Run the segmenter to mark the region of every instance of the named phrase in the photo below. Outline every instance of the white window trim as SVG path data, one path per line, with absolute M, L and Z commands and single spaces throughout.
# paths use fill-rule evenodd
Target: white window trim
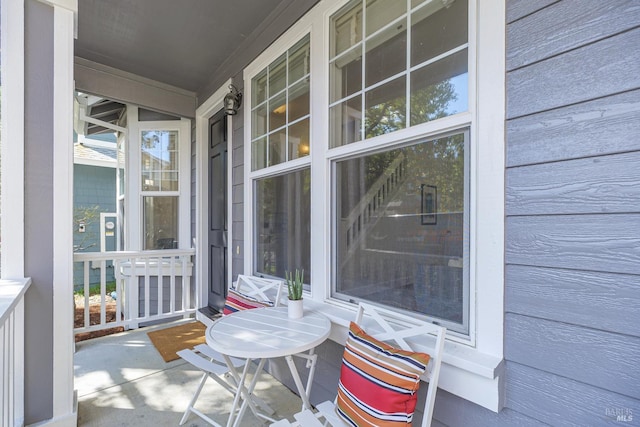
M 190 120 L 186 119 L 163 121 L 138 121 L 138 107 L 127 105 L 127 118 L 128 136 L 127 154 L 125 158 L 125 167 L 127 175 L 125 196 L 126 204 L 126 211 L 125 244 L 127 250 L 142 250 L 144 224 L 142 200 L 144 196 L 179 196 L 178 227 L 178 249 L 191 249 L 191 219 L 190 209 L 191 199 L 190 195 L 191 171 L 190 165 L 191 159 L 190 133 L 191 129 Z M 179 131 L 179 191 L 142 191 L 141 178 L 141 158 L 140 154 L 141 140 L 141 132 L 146 130 L 169 131 Z
M 244 70 L 246 100 L 251 98 L 251 79 L 308 32 L 311 32 L 311 154 L 298 164 L 289 163 L 254 172 L 250 172 L 251 158 L 251 102 L 245 104 L 244 197 L 245 272 L 253 272 L 253 183 L 256 178 L 275 174 L 310 162 L 312 179 L 311 234 L 311 268 L 314 274 L 310 292 L 304 296 L 309 305 L 329 316 L 333 325 L 330 339 L 344 344 L 349 320 L 353 319 L 355 309 L 353 305 L 331 298 L 331 238 L 333 231 L 331 227 L 331 163 L 338 159 L 366 152 L 375 147 L 386 147 L 470 126 L 470 172 L 471 176 L 470 213 L 470 336 L 465 338 L 453 333 L 448 334 L 439 387 L 453 394 L 496 412 L 504 406 L 504 220 L 505 191 L 496 189 L 504 189 L 505 140 L 505 6 L 502 0 L 483 0 L 481 9 L 478 0 L 469 0 L 469 55 L 476 60 L 469 63 L 469 111 L 370 139 L 329 150 L 327 146 L 328 98 L 329 17 L 345 4 L 346 0 L 322 0 Z

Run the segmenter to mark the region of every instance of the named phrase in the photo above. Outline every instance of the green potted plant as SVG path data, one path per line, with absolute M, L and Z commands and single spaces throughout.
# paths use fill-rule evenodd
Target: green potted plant
M 285 276 L 288 293 L 288 316 L 294 319 L 301 318 L 303 314 L 303 298 L 302 296 L 304 280 L 304 269 L 300 270 L 296 269 L 295 274 L 292 272 L 285 271 Z

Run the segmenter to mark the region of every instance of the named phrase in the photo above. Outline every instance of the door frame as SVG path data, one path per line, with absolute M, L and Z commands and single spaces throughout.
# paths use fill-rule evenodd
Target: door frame
M 208 307 L 208 236 L 207 230 L 208 226 L 208 195 L 209 191 L 208 172 L 208 153 L 209 119 L 223 108 L 224 97 L 228 92 L 228 87 L 231 82 L 230 78 L 201 105 L 196 109 L 195 152 L 196 181 L 195 200 L 195 234 L 194 238 L 196 251 L 196 269 L 195 273 L 196 287 L 196 308 Z M 231 119 L 228 115 L 227 120 L 227 213 L 229 222 L 227 236 L 227 259 L 228 265 L 226 282 L 227 286 L 231 283 L 232 273 L 232 244 L 233 240 L 232 225 L 232 163 L 233 131 Z

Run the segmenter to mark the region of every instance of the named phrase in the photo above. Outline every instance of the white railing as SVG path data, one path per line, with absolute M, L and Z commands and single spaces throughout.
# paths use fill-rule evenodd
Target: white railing
M 24 279 L 20 281 L 0 280 L 0 426 L 5 427 L 20 426 L 24 424 L 24 295 L 31 283 L 31 279 Z
M 131 251 L 117 252 L 87 252 L 74 254 L 74 263 L 81 263 L 83 272 L 83 286 L 84 318 L 83 325 L 73 330 L 77 333 L 120 327 L 126 329 L 137 328 L 140 323 L 150 322 L 180 316 L 188 317 L 196 311 L 195 298 L 195 290 L 192 284 L 193 260 L 195 249 L 173 249 L 136 252 Z M 107 293 L 107 280 L 109 276 L 115 283 L 115 301 L 108 303 L 111 298 Z M 99 269 L 99 283 L 90 283 L 91 269 Z M 99 319 L 91 319 L 90 305 L 99 307 Z M 112 319 L 107 319 L 107 306 L 113 313 L 115 304 L 115 312 Z M 90 298 L 91 288 L 100 287 L 94 292 L 97 297 Z M 107 269 L 113 269 L 112 274 L 107 274 Z M 93 299 L 98 298 L 99 303 Z

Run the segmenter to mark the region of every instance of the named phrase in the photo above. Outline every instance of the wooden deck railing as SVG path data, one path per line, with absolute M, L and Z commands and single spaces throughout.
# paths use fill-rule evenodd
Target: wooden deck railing
M 90 252 L 74 254 L 74 263 L 82 263 L 83 277 L 84 315 L 83 325 L 75 328 L 74 333 L 86 332 L 122 326 L 126 329 L 137 328 L 142 323 L 180 316 L 188 316 L 195 312 L 195 290 L 192 284 L 192 278 L 194 249 L 173 249 L 136 252 L 129 251 L 119 252 Z M 92 320 L 90 316 L 90 288 L 99 287 L 99 292 L 95 292 L 99 300 L 99 319 Z M 107 306 L 113 307 L 114 303 L 106 303 L 110 297 L 107 293 L 108 277 L 115 282 L 115 314 L 111 320 L 107 318 Z M 90 283 L 90 269 L 100 269 L 100 283 Z M 107 274 L 108 269 L 113 269 L 112 274 Z
M 10 427 L 24 425 L 24 295 L 31 283 L 31 279 L 24 279 L 20 281 L 0 280 L 0 427 Z

